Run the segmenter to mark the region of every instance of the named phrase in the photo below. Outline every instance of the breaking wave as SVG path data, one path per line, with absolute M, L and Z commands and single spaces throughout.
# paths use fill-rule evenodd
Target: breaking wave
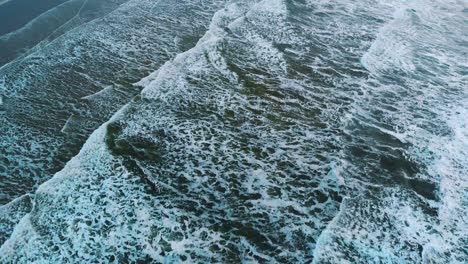
M 466 175 L 468 160 L 466 55 L 466 6 L 460 1 L 309 1 L 265 0 L 261 1 L 232 1 L 197 7 L 202 35 L 194 34 L 183 48 L 169 51 L 163 60 L 152 57 L 153 74 L 144 66 L 139 80 L 119 103 L 122 108 L 90 135 L 77 155 L 50 179 L 43 179 L 34 194 L 21 196 L 1 208 L 5 216 L 0 218 L 0 233 L 7 238 L 0 248 L 0 261 L 5 262 L 65 262 L 78 259 L 86 264 L 98 258 L 104 262 L 233 262 L 340 263 L 349 262 L 402 263 L 409 262 L 462 263 L 466 260 L 467 194 Z M 85 131 L 93 129 L 117 108 L 106 103 L 122 90 L 120 86 L 103 82 L 114 77 L 110 72 L 108 78 L 89 77 L 94 81 L 101 80 L 97 87 L 71 97 L 105 106 L 106 114 Z M 160 44 L 138 52 L 137 40 L 124 60 L 136 60 L 145 54 L 187 42 L 186 32 L 198 32 L 189 26 L 182 34 L 147 37 Z M 185 14 L 194 7 L 168 3 L 164 8 L 149 1 L 145 5 L 146 18 L 153 16 L 162 18 L 145 30 L 171 19 L 174 13 Z M 76 115 L 64 115 L 55 126 L 60 133 L 72 133 L 81 121 Z M 29 86 L 5 87 L 6 105 Z M 120 36 L 107 43 L 105 30 L 100 39 L 110 48 L 130 50 L 132 46 L 108 44 L 117 39 L 131 40 Z M 129 1 L 120 13 L 139 8 L 141 3 Z M 207 18 L 212 20 L 206 28 L 202 26 Z M 140 68 L 130 68 L 131 75 Z

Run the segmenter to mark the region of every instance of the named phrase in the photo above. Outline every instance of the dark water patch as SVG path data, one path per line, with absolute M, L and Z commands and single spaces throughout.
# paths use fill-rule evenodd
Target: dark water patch
M 50 9 L 34 18 L 26 25 L 10 33 L 0 37 L 0 66 L 32 53 L 38 52 L 51 42 L 67 32 L 93 20 L 105 16 L 117 8 L 121 4 L 129 0 L 105 0 L 101 1 L 93 0 L 68 0 Z
M 107 125 L 106 143 L 110 151 L 121 159 L 124 166 L 131 172 L 139 177 L 146 186 L 150 188 L 151 193 L 156 194 L 158 191 L 158 187 L 151 180 L 140 163 L 141 162 L 146 160 L 155 163 L 162 162 L 162 146 L 149 139 L 133 137 L 121 137 L 123 126 L 124 125 L 118 122 L 114 122 Z M 163 137 L 165 132 L 161 132 Z
M 0 36 L 5 34 L 16 30 L 20 28 L 30 21 L 44 12 L 69 0 L 10 0 L 5 3 L 0 5 Z
M 142 137 L 129 137 L 121 136 L 122 129 L 122 125 L 116 122 L 114 123 L 110 123 L 107 127 L 107 134 L 106 143 L 109 148 L 114 155 L 122 156 L 127 157 L 131 157 L 140 160 L 150 160 L 156 162 L 162 158 L 162 150 L 164 147 L 163 145 L 164 131 L 161 130 L 159 134 L 152 133 L 154 134 L 152 135 L 160 139 L 157 143 L 154 139 L 150 139 Z

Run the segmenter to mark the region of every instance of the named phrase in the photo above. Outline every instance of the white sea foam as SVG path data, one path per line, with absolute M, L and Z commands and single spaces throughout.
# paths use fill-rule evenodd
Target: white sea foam
M 454 40 L 467 39 L 459 33 L 459 20 L 463 11 L 459 3 L 453 3 L 413 1 L 410 5 L 404 5 L 396 14 L 392 22 L 382 28 L 376 40 L 362 59 L 364 66 L 378 79 L 385 82 L 371 83 L 364 87 L 368 90 L 355 107 L 350 123 L 376 129 L 398 139 L 410 147 L 399 146 L 396 150 L 403 151 L 405 160 L 419 162 L 420 172 L 398 171 L 408 181 L 415 179 L 436 183 L 434 188 L 437 198 L 428 198 L 418 193 L 423 189 L 428 192 L 431 187 L 424 187 L 422 182 L 417 183 L 421 189 L 409 186 L 411 191 L 399 187 L 382 185 L 374 190 L 370 188 L 357 197 L 350 197 L 342 203 L 339 213 L 320 236 L 314 261 L 351 262 L 366 260 L 372 262 L 435 262 L 462 263 L 467 257 L 460 245 L 467 231 L 466 212 L 462 207 L 466 202 L 466 185 L 462 182 L 466 175 L 468 157 L 466 149 L 465 121 L 458 118 L 467 114 L 462 105 L 466 105 L 467 92 L 463 87 L 464 82 L 460 74 L 464 64 L 459 54 L 460 48 Z M 363 180 L 352 181 L 356 169 L 372 169 L 372 158 L 364 166 L 357 160 L 344 168 L 346 182 L 351 186 L 359 186 Z M 378 153 L 378 148 L 387 144 L 376 139 L 368 140 L 367 147 Z M 435 55 L 439 57 L 435 61 L 426 59 Z M 447 11 L 451 12 L 451 19 L 445 19 Z M 448 85 L 453 93 L 444 92 Z M 437 50 L 443 48 L 443 57 Z
M 454 63 L 454 51 L 444 59 L 451 64 L 449 84 L 454 93 L 447 96 L 443 87 L 420 81 L 414 69 L 405 61 L 398 60 L 402 49 L 378 48 L 388 36 L 399 35 L 395 27 L 420 28 L 404 15 L 388 23 L 388 3 L 354 5 L 350 2 L 328 4 L 324 2 L 302 4 L 283 1 L 233 1 L 214 15 L 209 29 L 194 48 L 180 54 L 138 84 L 145 87 L 138 97 L 92 134 L 78 155 L 50 180 L 39 187 L 35 196 L 35 208 L 16 227 L 11 237 L 0 249 L 2 260 L 63 262 L 73 258 L 87 263 L 96 258 L 126 262 L 151 259 L 160 262 L 311 262 L 417 262 L 443 259 L 454 262 L 464 257 L 457 245 L 465 237 L 463 172 L 466 158 L 466 142 L 465 101 L 455 98 L 467 95 L 460 89 L 459 63 Z M 423 48 L 403 34 L 398 41 L 409 44 L 410 64 L 436 71 L 419 56 L 433 47 L 422 38 Z M 412 181 L 419 183 L 437 183 L 435 188 L 421 191 L 412 185 Z M 294 8 L 307 10 L 307 16 L 296 15 L 296 28 L 290 21 Z M 398 68 L 399 82 L 385 76 L 392 67 Z M 356 37 L 375 38 L 377 43 L 352 42 Z M 359 64 L 359 57 L 364 55 L 368 64 L 367 73 Z M 364 16 L 374 15 L 375 25 L 367 25 Z M 307 18 L 314 12 L 315 23 L 308 25 Z M 377 31 L 379 23 L 385 23 L 384 30 Z M 415 162 L 421 165 L 419 170 L 411 169 Z M 386 55 L 381 63 L 375 59 L 382 54 Z M 296 52 L 288 53 L 284 46 Z
M 73 24 L 74 30 L 57 32 L 27 56 L 0 69 L 0 93 L 5 100 L 0 112 L 3 117 L 0 121 L 0 148 L 3 152 L 0 162 L 0 173 L 4 180 L 0 189 L 1 204 L 32 190 L 38 185 L 51 177 L 52 173 L 62 168 L 65 162 L 78 152 L 80 146 L 88 135 L 139 92 L 139 88 L 132 87 L 131 83 L 155 69 L 181 51 L 191 47 L 204 32 L 212 13 L 225 3 L 221 1 L 176 2 L 166 1 L 161 6 L 160 13 L 150 15 L 148 7 L 153 5 L 154 1 L 130 1 L 112 11 L 115 6 L 122 2 L 109 0 L 114 4 L 108 5 L 101 1 L 97 1 L 106 12 L 102 11 L 98 5 L 94 8 L 101 10 L 93 15 L 107 15 L 83 24 Z M 173 46 L 172 40 L 176 36 L 185 37 L 179 46 Z M 58 7 L 54 12 L 65 12 L 66 7 Z M 66 123 L 65 129 L 73 133 L 60 133 Z M 185 10 L 188 5 L 192 8 L 190 14 Z M 167 19 L 170 13 L 174 15 L 175 19 Z M 65 122 L 73 114 L 72 122 Z M 13 47 L 18 47 L 11 42 L 6 43 Z M 104 89 L 105 93 L 97 93 Z
M 243 193 L 244 186 L 235 187 L 237 180 L 232 173 L 244 178 L 251 174 L 252 180 L 245 195 L 254 195 L 266 187 L 270 190 L 264 193 L 264 202 L 254 203 L 251 212 L 270 212 L 275 221 L 284 222 L 283 218 L 294 219 L 294 224 L 281 227 L 281 233 L 290 249 L 286 249 L 283 258 L 299 260 L 305 258 L 310 250 L 298 255 L 294 251 L 294 244 L 301 243 L 311 249 L 314 245 L 312 236 L 318 232 L 316 228 L 308 225 L 324 225 L 319 219 L 309 220 L 298 214 L 306 214 L 310 211 L 300 202 L 313 186 L 313 182 L 322 180 L 308 177 L 303 180 L 312 182 L 311 186 L 284 189 L 283 206 L 279 206 L 277 197 L 282 193 L 272 194 L 278 180 L 287 182 L 289 178 L 276 179 L 272 176 L 283 159 L 292 164 L 291 172 L 301 174 L 307 172 L 309 165 L 318 170 L 327 170 L 327 165 L 310 165 L 307 161 L 316 159 L 301 148 L 302 137 L 290 138 L 291 129 L 269 128 L 268 119 L 262 117 L 263 126 L 257 126 L 258 133 L 250 124 L 242 125 L 236 134 L 232 134 L 219 121 L 209 122 L 204 115 L 186 121 L 177 119 L 177 114 L 191 114 L 183 110 L 187 101 L 200 102 L 209 107 L 217 107 L 216 111 L 221 114 L 232 109 L 242 111 L 250 119 L 249 104 L 259 111 L 258 105 L 262 103 L 275 107 L 280 98 L 270 102 L 264 99 L 249 98 L 236 92 L 241 88 L 236 74 L 228 70 L 228 63 L 219 51 L 235 52 L 235 48 L 252 48 L 238 60 L 261 58 L 258 65 L 278 74 L 285 74 L 282 55 L 269 44 L 272 40 L 255 31 L 255 26 L 246 31 L 238 19 L 256 22 L 265 27 L 265 21 L 275 22 L 277 11 L 271 13 L 267 11 L 269 1 L 254 6 L 236 3 L 229 5 L 215 17 L 208 33 L 200 41 L 195 48 L 179 56 L 162 67 L 142 92 L 142 99 L 159 102 L 149 105 L 133 103 L 114 117 L 110 122 L 126 122 L 122 136 L 150 136 L 159 129 L 165 129 L 176 141 L 175 148 L 182 146 L 183 153 L 167 153 L 168 158 L 175 154 L 173 161 L 184 160 L 199 163 L 193 167 L 182 165 L 180 174 L 170 176 L 173 172 L 164 166 L 158 170 L 152 169 L 153 164 L 143 161 L 136 163 L 150 172 L 146 176 L 158 186 L 163 195 L 151 200 L 136 176 L 120 164 L 121 158 L 112 156 L 106 144 L 107 123 L 94 132 L 78 155 L 69 162 L 54 178 L 40 186 L 36 195 L 36 207 L 31 213 L 28 221 L 40 225 L 51 237 L 41 235 L 38 240 L 23 241 L 15 234 L 22 234 L 33 227 L 25 224 L 18 225 L 12 236 L 2 248 L 2 256 L 18 260 L 34 258 L 50 261 L 69 258 L 63 251 L 71 251 L 84 261 L 92 259 L 91 251 L 102 256 L 109 253 L 96 252 L 96 245 L 117 255 L 126 253 L 124 240 L 133 243 L 152 258 L 163 261 L 162 252 L 171 252 L 167 258 L 178 259 L 184 256 L 190 260 L 190 251 L 200 258 L 223 257 L 209 246 L 218 245 L 222 253 L 232 249 L 218 241 L 230 242 L 231 238 L 213 226 L 206 227 L 206 232 L 199 237 L 194 235 L 205 221 L 218 221 L 216 212 L 198 217 L 184 207 L 184 203 L 192 202 L 203 207 L 213 199 L 221 199 L 221 192 L 211 188 L 232 185 Z M 241 236 L 242 242 L 234 247 L 247 259 L 272 258 L 250 238 Z M 245 214 L 245 202 L 235 197 L 215 206 L 229 213 L 223 218 L 231 222 L 238 222 L 236 214 Z M 277 149 L 269 157 L 239 145 L 242 138 L 249 134 L 256 135 L 251 146 L 259 145 L 261 152 L 266 154 L 267 148 L 275 150 L 271 137 L 284 151 Z M 28 243 L 31 248 L 37 243 L 58 245 L 62 255 L 58 255 L 43 247 L 37 247 L 42 253 L 21 251 L 21 243 Z M 59 218 L 66 223 L 60 233 L 70 240 L 70 246 L 61 245 L 51 230 Z M 316 202 L 314 208 L 325 211 L 325 218 L 332 212 L 334 201 L 326 199 L 321 202 Z M 276 236 L 276 231 L 250 217 L 255 228 L 266 229 L 266 233 L 257 231 L 261 237 Z M 190 193 L 174 187 L 172 177 L 189 180 Z M 233 33 L 246 36 L 247 42 L 230 41 L 226 27 Z M 218 146 L 223 136 L 227 136 L 223 152 L 218 152 Z M 315 191 L 319 195 L 328 191 L 328 186 L 324 185 Z M 206 85 L 196 86 L 187 79 L 205 81 Z M 105 234 L 96 234 L 103 225 L 109 226 Z M 229 169 L 229 164 L 236 164 L 236 155 L 239 159 L 239 168 Z M 177 239 L 177 232 L 189 236 L 184 239 Z M 205 192 L 210 193 L 211 198 L 196 195 Z M 279 30 L 286 23 L 273 23 Z M 169 251 L 162 246 L 168 241 L 171 246 Z M 134 107 L 141 107 L 136 114 L 132 113 Z M 181 166 L 168 161 L 167 166 Z M 213 153 L 217 153 L 222 159 L 217 160 Z M 256 166 L 255 170 L 248 170 L 248 166 Z M 282 36 L 281 40 L 288 41 L 288 36 Z M 239 207 L 229 204 L 241 202 Z M 131 216 L 126 215 L 127 210 L 132 211 Z M 173 190 L 178 196 L 169 195 Z M 130 260 L 138 257 L 130 254 Z M 149 138 L 153 141 L 166 139 Z M 202 171 L 202 175 L 197 176 L 197 171 Z M 212 81 L 206 77 L 216 77 Z M 293 140 L 293 146 L 287 142 Z M 167 200 L 164 195 L 173 198 Z M 222 99 L 231 96 L 230 100 Z M 267 247 L 278 247 L 274 244 Z
M 415 70 L 415 66 L 412 61 L 413 55 L 412 45 L 408 42 L 416 38 L 418 33 L 416 29 L 413 28 L 411 21 L 413 12 L 405 6 L 396 11 L 394 20 L 382 28 L 378 37 L 373 43 L 368 52 L 362 57 L 361 61 L 366 69 L 375 74 L 382 72 L 392 73 L 394 71 L 401 70 L 405 72 L 410 72 Z

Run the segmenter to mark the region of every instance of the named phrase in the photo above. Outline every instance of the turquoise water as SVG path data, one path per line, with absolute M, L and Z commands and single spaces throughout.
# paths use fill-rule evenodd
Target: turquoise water
M 0 125 L 1 175 L 0 256 L 1 262 L 67 262 L 220 263 L 466 263 L 467 192 L 466 179 L 468 155 L 466 122 L 468 99 L 467 87 L 466 3 L 458 1 L 221 1 L 131 1 L 87 4 L 90 10 L 80 21 L 0 68 Z

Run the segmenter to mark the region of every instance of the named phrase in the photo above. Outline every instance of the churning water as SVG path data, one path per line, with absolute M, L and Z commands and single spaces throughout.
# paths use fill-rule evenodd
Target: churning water
M 0 37 L 0 186 L 0 263 L 112 262 L 197 263 L 466 263 L 468 259 L 468 180 L 468 3 L 463 0 L 357 0 L 241 0 L 237 1 L 179 0 L 73 0 L 51 3 L 32 20 L 15 22 L 16 27 Z M 8 0 L 2 6 L 19 0 Z

